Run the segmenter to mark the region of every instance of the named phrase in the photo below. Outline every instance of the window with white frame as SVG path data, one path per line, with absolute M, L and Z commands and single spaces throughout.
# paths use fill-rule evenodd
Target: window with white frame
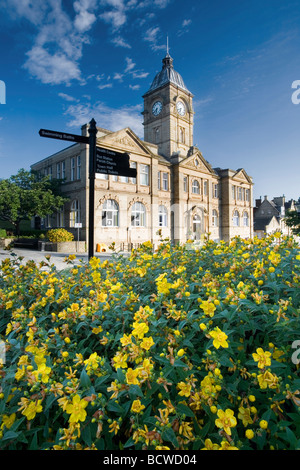
M 240 225 L 239 220 L 240 216 L 239 218 L 239 213 L 236 209 L 233 214 L 233 226 L 237 226 L 236 227 Z
M 188 187 L 187 176 L 184 176 L 183 182 L 183 186 L 184 192 L 187 192 L 188 191 Z
M 137 167 L 137 163 L 134 161 L 130 161 L 130 168 L 136 169 Z M 132 184 L 136 184 L 136 179 L 135 177 L 131 177 L 131 182 Z
M 61 175 L 62 179 L 65 179 L 66 177 L 66 171 L 65 162 L 64 160 L 61 164 Z
M 250 193 L 249 189 L 246 189 L 245 192 L 246 201 L 249 202 L 250 198 Z
M 243 215 L 243 225 L 245 226 L 249 226 L 249 217 L 248 212 L 245 211 Z
M 159 227 L 167 227 L 167 215 L 168 217 L 167 209 L 164 205 L 160 205 L 159 208 Z
M 235 185 L 232 185 L 232 199 L 235 200 L 236 198 L 236 189 Z
M 158 171 L 158 181 L 157 179 L 158 186 L 158 190 L 162 189 L 161 188 L 161 171 Z
M 196 194 L 200 194 L 200 185 L 198 181 L 197 180 L 193 180 L 192 187 L 192 193 Z
M 56 177 L 57 179 L 61 179 L 61 164 L 60 162 L 56 164 Z
M 145 227 L 146 225 L 146 210 L 144 204 L 140 202 L 135 202 L 132 207 L 131 212 L 131 226 L 138 227 Z
M 164 191 L 168 191 L 169 187 L 168 186 L 168 173 L 163 172 L 162 175 L 162 188 Z
M 75 179 L 75 157 L 72 157 L 71 160 L 71 181 L 74 181 Z
M 208 194 L 208 190 L 207 192 L 208 186 L 207 180 L 204 180 L 203 185 L 203 190 L 204 196 L 207 196 Z
M 107 227 L 118 227 L 119 225 L 119 208 L 118 204 L 115 200 L 111 199 L 109 199 L 104 202 L 102 210 L 102 226 Z
M 213 227 L 217 227 L 218 225 L 218 214 L 217 210 L 214 209 L 212 212 L 212 225 Z
M 212 183 L 212 190 L 213 196 L 214 198 L 218 198 L 218 184 L 216 183 Z
M 144 164 L 140 164 L 140 184 L 145 186 L 149 186 L 149 165 Z
M 79 180 L 81 177 L 81 158 L 79 154 L 77 157 L 77 179 Z
M 61 227 L 60 228 L 64 227 L 64 211 L 63 209 L 59 209 L 57 212 L 57 227 Z
M 75 223 L 80 223 L 80 205 L 78 200 L 77 199 L 73 201 L 71 205 L 70 218 L 70 227 L 74 227 L 75 225 Z

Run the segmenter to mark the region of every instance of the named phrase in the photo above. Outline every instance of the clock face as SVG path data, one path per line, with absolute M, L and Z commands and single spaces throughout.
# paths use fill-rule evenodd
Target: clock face
M 183 102 L 182 101 L 178 101 L 176 105 L 177 110 L 179 114 L 179 115 L 184 116 L 185 112 L 185 106 Z
M 160 113 L 162 109 L 162 103 L 160 101 L 156 101 L 153 105 L 152 108 L 152 112 L 154 116 L 158 116 Z

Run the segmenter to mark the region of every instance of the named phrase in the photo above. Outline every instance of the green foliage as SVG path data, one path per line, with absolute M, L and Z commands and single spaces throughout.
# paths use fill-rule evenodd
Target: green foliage
M 293 235 L 300 235 L 300 213 L 296 211 L 289 211 L 287 214 L 287 215 L 284 220 L 287 226 L 291 227 Z
M 147 243 L 127 257 L 116 255 L 102 263 L 98 257 L 60 272 L 48 260 L 43 271 L 33 261 L 21 265 L 21 259 L 3 261 L 1 266 L 0 291 L 0 335 L 6 346 L 6 361 L 0 368 L 0 449 L 18 450 L 39 449 L 160 450 L 164 449 L 195 450 L 201 449 L 280 450 L 300 449 L 300 405 L 299 348 L 295 346 L 300 339 L 300 251 L 292 239 L 284 236 L 280 242 L 273 236 L 262 240 L 242 240 L 237 238 L 228 243 L 208 241 L 203 247 L 195 251 L 190 249 L 191 245 L 173 247 L 164 242 L 153 254 L 151 244 Z M 72 255 L 65 261 L 72 263 Z
M 7 233 L 5 229 L 0 229 L 0 238 L 5 238 L 7 235 Z
M 67 229 L 59 228 L 57 229 L 52 229 L 48 231 L 47 230 L 46 236 L 50 242 L 64 242 L 71 241 L 74 239 L 74 235 L 66 230 Z
M 57 188 L 55 183 L 50 181 L 48 176 L 40 178 L 34 173 L 21 169 L 16 175 L 12 176 L 8 179 L 4 179 L 0 181 L 0 220 L 11 223 L 15 228 L 17 235 L 19 231 L 20 222 L 24 220 L 28 220 L 35 216 L 44 217 L 54 212 L 62 206 L 67 199 L 57 194 Z

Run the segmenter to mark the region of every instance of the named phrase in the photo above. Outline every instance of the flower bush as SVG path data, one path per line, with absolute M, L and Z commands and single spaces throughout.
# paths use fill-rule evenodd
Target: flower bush
M 70 232 L 69 233 L 66 229 L 60 228 L 56 229 L 50 229 L 46 234 L 47 237 L 50 242 L 64 242 L 71 241 L 74 239 L 74 235 Z
M 193 251 L 190 246 L 172 246 L 165 241 L 154 253 L 149 242 L 126 257 L 117 255 L 103 262 L 95 257 L 87 263 L 58 272 L 48 257 L 40 266 L 31 261 L 22 266 L 19 259 L 2 261 L 0 284 L 0 333 L 6 347 L 5 359 L 0 367 L 0 448 L 14 450 L 30 449 L 187 450 L 275 450 L 300 448 L 300 385 L 298 353 L 294 346 L 300 343 L 300 261 L 299 249 L 291 238 L 284 237 L 279 241 L 276 234 L 266 239 L 243 240 L 235 237 L 230 243 L 207 241 L 203 247 Z M 73 255 L 66 262 L 72 263 Z

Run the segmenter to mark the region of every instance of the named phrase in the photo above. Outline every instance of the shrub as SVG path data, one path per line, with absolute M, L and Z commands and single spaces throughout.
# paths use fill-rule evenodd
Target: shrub
M 7 233 L 5 229 L 0 229 L 0 238 L 5 238 L 7 235 Z
M 300 251 L 291 238 L 284 237 L 279 245 L 273 235 L 267 239 L 242 240 L 237 238 L 228 243 L 207 241 L 204 246 L 196 251 L 164 243 L 153 253 L 148 243 L 131 253 L 130 257 L 115 256 L 103 262 L 98 258 L 92 258 L 89 263 L 59 272 L 50 263 L 47 271 L 41 271 L 32 261 L 23 266 L 19 260 L 2 262 L 0 284 L 0 333 L 6 345 L 6 362 L 0 368 L 0 448 L 13 450 L 30 449 L 53 449 L 196 450 L 200 449 L 287 450 L 300 448 L 300 380 L 299 376 L 300 304 Z M 70 264 L 75 256 L 70 255 L 67 260 Z
M 74 235 L 66 230 L 62 228 L 57 228 L 59 229 L 52 229 L 48 231 L 46 235 L 50 242 L 64 242 L 71 241 L 74 239 Z

